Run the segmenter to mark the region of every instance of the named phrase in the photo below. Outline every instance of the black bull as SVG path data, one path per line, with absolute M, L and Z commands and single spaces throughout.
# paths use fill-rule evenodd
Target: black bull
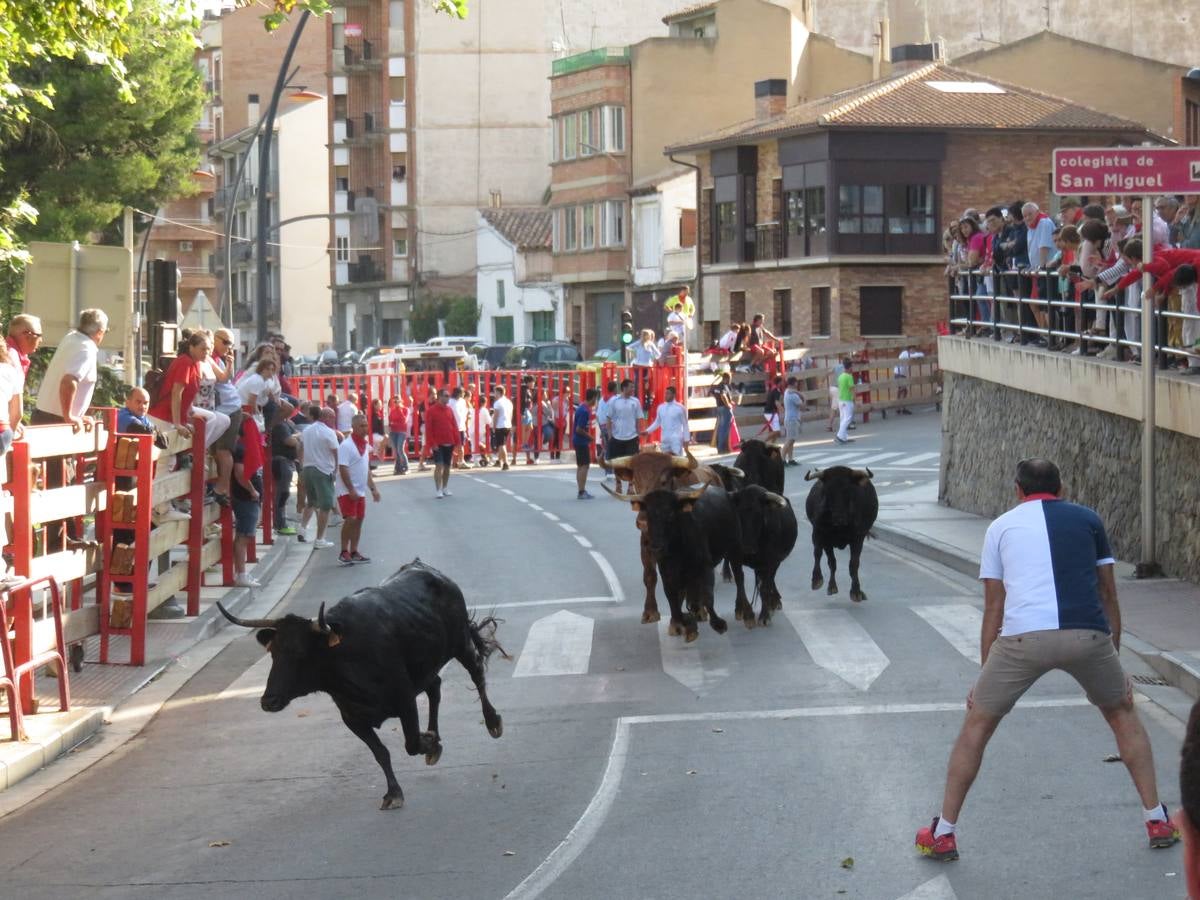
M 782 598 L 776 583 L 776 575 L 780 566 L 794 548 L 798 534 L 798 525 L 795 513 L 786 497 L 769 491 L 758 485 L 750 485 L 730 494 L 739 519 L 743 552 L 742 563 L 755 571 L 755 588 L 761 599 L 760 624 L 769 625 L 772 612 L 782 608 Z
M 271 655 L 272 663 L 261 705 L 266 712 L 279 712 L 295 698 L 320 691 L 329 693 L 347 727 L 369 747 L 386 778 L 387 790 L 380 809 L 400 808 L 405 798 L 392 770 L 390 753 L 375 732 L 387 718 L 399 717 L 408 755 L 424 754 L 427 765 L 434 765 L 443 753 L 437 727 L 441 680 L 438 672 L 453 658 L 466 669 L 479 693 L 485 724 L 494 739 L 502 736 L 502 719 L 487 698 L 484 670 L 489 655 L 497 649 L 506 656 L 494 637 L 496 620 L 489 618 L 477 623 L 470 618 L 461 590 L 450 578 L 417 559 L 375 587 L 362 589 L 336 603 L 327 613 L 322 605 L 316 621 L 292 614 L 277 619 L 245 620 L 232 616 L 218 603 L 221 612 L 234 624 L 260 629 L 255 636 Z M 425 692 L 429 707 L 427 731 L 420 731 L 416 696 Z
M 814 554 L 814 567 L 812 575 L 812 589 L 817 591 L 824 583 L 821 567 L 821 554 L 826 554 L 830 570 L 827 594 L 837 594 L 835 549 L 850 548 L 851 599 L 856 602 L 864 601 L 868 596 L 862 591 L 859 579 L 859 563 L 864 540 L 869 534 L 878 514 L 878 498 L 871 480 L 874 476 L 869 469 L 857 470 L 842 466 L 833 466 L 820 471 L 814 470 L 806 474 L 805 479 L 815 481 L 806 499 L 806 515 L 811 523 Z

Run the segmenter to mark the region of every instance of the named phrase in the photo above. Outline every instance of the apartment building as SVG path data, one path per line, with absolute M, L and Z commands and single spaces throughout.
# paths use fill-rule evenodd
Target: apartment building
M 497 344 L 556 340 L 564 333 L 562 286 L 554 282 L 551 275 L 551 213 L 547 207 L 520 208 L 498 207 L 481 210 L 478 230 L 476 292 L 480 316 L 477 334 L 486 341 Z

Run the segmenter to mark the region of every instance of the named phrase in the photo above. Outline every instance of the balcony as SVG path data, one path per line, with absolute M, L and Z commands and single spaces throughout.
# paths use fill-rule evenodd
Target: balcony
M 233 264 L 244 263 L 248 263 L 253 259 L 254 251 L 254 243 L 246 238 L 235 242 L 231 248 L 231 257 Z
M 344 70 L 350 73 L 363 73 L 381 68 L 383 64 L 383 60 L 374 44 L 368 40 L 362 40 L 354 44 L 346 44 L 343 48 L 342 62 Z
M 754 261 L 771 260 L 778 260 L 784 258 L 784 250 L 783 231 L 778 223 L 763 223 L 755 226 L 753 238 L 754 256 Z
M 346 130 L 345 143 L 352 145 L 362 145 L 369 142 L 385 140 L 388 134 L 381 121 L 374 113 L 365 113 L 362 117 L 346 119 L 345 124 Z
M 372 258 L 368 256 L 361 256 L 359 261 L 348 264 L 348 281 L 353 284 L 370 283 L 384 281 L 387 277 L 384 269 Z

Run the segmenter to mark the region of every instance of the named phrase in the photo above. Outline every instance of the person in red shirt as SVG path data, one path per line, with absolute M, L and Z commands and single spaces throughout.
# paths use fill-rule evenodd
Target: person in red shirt
M 394 475 L 406 474 L 408 470 L 408 460 L 406 451 L 409 429 L 409 409 L 403 403 L 399 396 L 393 395 L 389 400 L 388 423 L 389 438 L 395 455 Z
M 205 419 L 205 448 L 209 448 L 229 427 L 231 419 L 225 414 L 192 405 L 200 388 L 201 364 L 211 352 L 211 338 L 207 331 L 195 331 L 188 337 L 181 353 L 175 358 L 165 374 L 158 392 L 158 399 L 149 410 L 149 416 L 164 430 L 173 428 L 189 438 L 192 432 L 190 423 L 194 417 Z
M 426 440 L 433 452 L 435 491 L 438 499 L 451 495 L 447 487 L 454 450 L 461 439 L 454 414 L 449 404 L 450 396 L 449 391 L 444 387 L 438 390 L 437 401 L 426 410 Z

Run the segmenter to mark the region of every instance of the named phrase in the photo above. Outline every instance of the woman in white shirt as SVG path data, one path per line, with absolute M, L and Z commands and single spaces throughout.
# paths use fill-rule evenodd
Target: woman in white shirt
M 661 353 L 654 339 L 654 331 L 650 329 L 643 329 L 640 334 L 641 341 L 635 349 L 635 357 L 632 365 L 650 367 L 654 366 Z
M 264 426 L 262 409 L 269 402 L 278 402 L 281 394 L 281 388 L 277 377 L 278 365 L 276 358 L 264 356 L 255 366 L 238 384 L 239 395 L 245 412 L 254 417 L 261 430 Z

